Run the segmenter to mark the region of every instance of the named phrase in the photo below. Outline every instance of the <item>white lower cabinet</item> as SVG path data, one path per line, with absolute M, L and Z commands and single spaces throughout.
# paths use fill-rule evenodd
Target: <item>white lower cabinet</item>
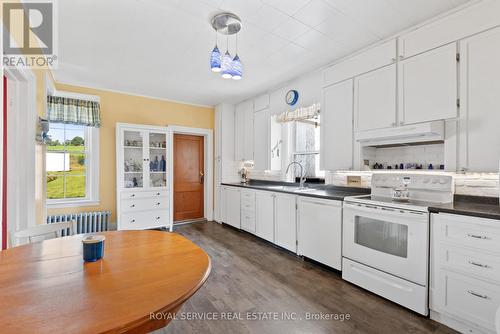
M 298 197 L 298 254 L 299 254 L 341 271 L 342 259 L 341 248 L 342 230 L 342 202 L 338 201 L 303 197 Z
M 225 192 L 225 203 L 226 201 L 225 210 L 225 223 L 239 229 L 241 228 L 241 215 L 240 211 L 241 211 L 240 207 L 241 205 L 240 201 L 241 189 L 234 187 L 226 187 Z
M 500 305 L 500 248 L 498 241 L 500 234 L 500 221 L 441 213 L 432 215 L 431 222 L 432 229 L 431 256 L 431 293 L 430 300 L 431 318 L 441 322 L 461 332 L 480 333 L 495 333 L 495 314 Z
M 274 195 L 272 192 L 260 191 L 256 191 L 255 196 L 255 217 L 256 229 L 255 234 L 260 237 L 266 240 L 274 243 Z
M 275 194 L 275 244 L 288 250 L 296 253 L 297 249 L 296 217 L 296 195 L 279 194 Z

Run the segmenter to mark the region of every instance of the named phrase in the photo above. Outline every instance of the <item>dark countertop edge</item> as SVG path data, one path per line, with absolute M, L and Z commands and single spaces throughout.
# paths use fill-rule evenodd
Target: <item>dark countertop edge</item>
M 428 208 L 429 213 L 445 213 L 496 220 L 500 220 L 500 207 L 498 203 L 498 198 L 492 197 L 488 197 L 461 195 L 455 195 L 454 203 L 433 206 Z M 343 201 L 345 197 L 367 194 L 369 194 L 369 189 L 363 188 L 342 187 L 330 185 L 321 185 L 319 191 L 332 192 L 339 191 L 351 194 L 334 195 L 336 194 L 319 194 L 311 192 L 303 192 L 301 193 L 277 189 L 266 189 L 265 185 L 280 185 L 299 186 L 291 183 L 276 181 L 253 181 L 253 183 L 246 184 L 238 183 L 222 183 L 220 185 L 237 187 L 257 190 L 296 195 L 298 196 Z M 320 186 L 316 184 L 312 186 Z
M 474 217 L 479 218 L 483 218 L 495 220 L 500 220 L 500 214 L 482 212 L 474 211 L 463 210 L 451 208 L 428 207 L 430 208 L 428 209 L 430 213 L 444 213 L 460 215 Z
M 496 220 L 500 220 L 500 213 L 499 198 L 495 197 L 469 196 L 467 195 L 455 195 L 454 202 L 452 203 L 434 206 L 428 208 L 430 213 L 444 213 L 461 215 L 466 216 L 483 218 Z
M 305 197 L 343 201 L 345 197 L 368 194 L 370 193 L 370 189 L 364 188 L 341 187 L 337 186 L 329 185 L 324 185 L 312 184 L 312 186 L 323 188 L 316 191 L 332 192 L 339 191 L 350 194 L 339 195 L 331 194 L 320 194 L 312 192 L 297 192 L 289 191 L 278 189 L 266 189 L 264 184 L 273 185 L 298 186 L 292 183 L 283 182 L 277 181 L 254 181 L 254 184 L 232 183 L 221 183 L 221 185 L 226 186 L 230 186 L 243 188 L 250 189 L 295 195 Z

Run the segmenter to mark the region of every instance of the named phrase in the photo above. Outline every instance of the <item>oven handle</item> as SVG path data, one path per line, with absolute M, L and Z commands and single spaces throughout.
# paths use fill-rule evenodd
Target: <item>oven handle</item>
M 411 214 L 415 216 L 423 216 L 421 217 L 427 216 L 427 212 L 420 212 L 409 210 L 399 209 L 395 208 L 391 208 L 380 206 L 371 205 L 355 203 L 344 203 L 344 208 L 348 208 L 364 212 L 378 213 L 382 213 L 396 216 L 405 215 Z

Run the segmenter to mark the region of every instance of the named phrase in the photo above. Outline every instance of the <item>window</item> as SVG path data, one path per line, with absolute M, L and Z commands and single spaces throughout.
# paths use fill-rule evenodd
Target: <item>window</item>
M 299 162 L 303 165 L 305 176 L 309 178 L 324 178 L 324 171 L 320 171 L 319 167 L 320 157 L 320 115 L 317 118 L 299 121 L 294 121 L 295 139 L 295 143 L 292 155 L 292 159 Z M 295 168 L 295 176 L 300 178 L 300 168 Z
M 98 196 L 98 129 L 81 125 L 77 125 L 60 123 L 51 123 L 49 129 L 47 142 L 46 157 L 47 205 L 55 207 L 69 205 L 73 206 L 79 204 L 84 205 L 97 204 Z

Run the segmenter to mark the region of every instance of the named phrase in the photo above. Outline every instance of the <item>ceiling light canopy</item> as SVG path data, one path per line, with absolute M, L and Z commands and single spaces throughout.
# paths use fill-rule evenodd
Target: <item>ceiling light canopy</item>
M 234 14 L 230 13 L 221 13 L 214 16 L 211 21 L 211 24 L 216 33 L 216 37 L 215 46 L 210 55 L 210 67 L 213 72 L 220 73 L 222 78 L 228 79 L 241 80 L 243 73 L 243 67 L 240 58 L 237 53 L 237 34 L 241 29 L 242 26 L 240 18 Z M 226 51 L 223 56 L 217 44 L 217 38 L 219 33 L 226 35 Z M 229 35 L 235 35 L 235 55 L 233 59 L 229 51 Z

